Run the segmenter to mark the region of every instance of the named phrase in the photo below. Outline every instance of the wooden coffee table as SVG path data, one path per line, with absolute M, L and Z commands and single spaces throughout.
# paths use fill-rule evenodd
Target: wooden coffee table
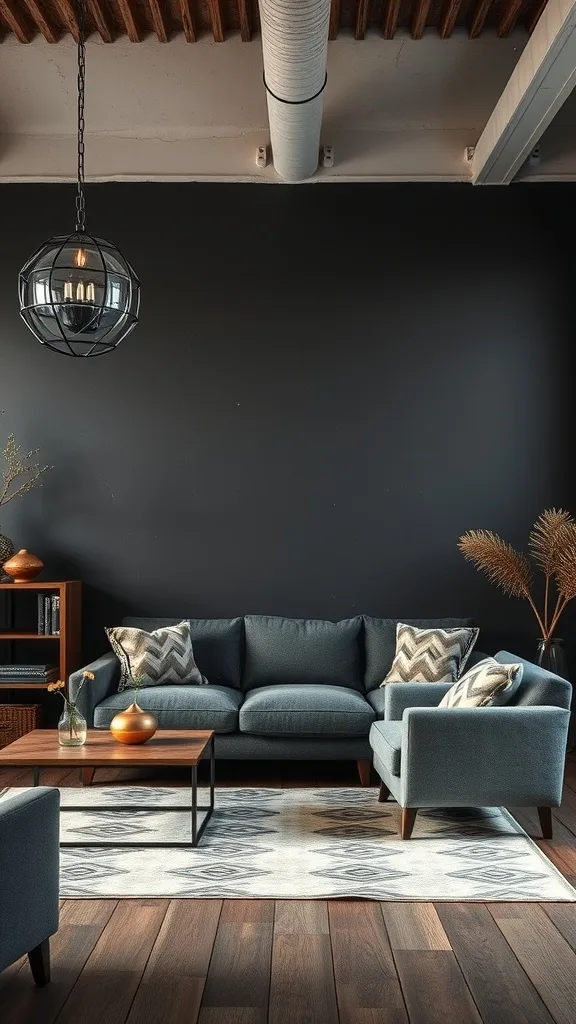
M 191 842 L 170 841 L 149 843 L 102 841 L 87 841 L 61 842 L 62 847 L 117 847 L 121 845 L 129 847 L 196 847 L 213 812 L 215 779 L 214 731 L 209 730 L 159 730 L 152 739 L 141 745 L 124 745 L 116 741 L 107 730 L 88 730 L 86 745 L 79 747 L 60 747 L 56 730 L 37 729 L 23 736 L 0 750 L 0 767 L 32 767 L 35 787 L 40 784 L 40 771 L 42 767 L 66 767 L 71 768 L 177 766 L 187 766 L 191 772 Z M 197 806 L 198 766 L 205 754 L 210 758 L 210 802 L 208 806 Z M 66 812 L 95 810 L 95 806 L 77 804 L 63 808 Z M 98 809 L 128 811 L 135 809 L 129 805 L 98 805 Z M 161 806 L 162 811 L 184 811 L 184 806 Z M 198 811 L 206 812 L 202 822 L 198 825 Z

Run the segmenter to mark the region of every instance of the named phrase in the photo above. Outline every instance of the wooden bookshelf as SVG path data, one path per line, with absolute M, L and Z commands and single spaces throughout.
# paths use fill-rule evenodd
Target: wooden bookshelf
M 39 648 L 46 663 L 53 663 L 57 669 L 56 677 L 66 681 L 71 673 L 81 666 L 81 581 L 46 582 L 42 581 L 33 581 L 28 583 L 0 583 L 0 593 L 9 592 L 8 615 L 12 622 L 16 620 L 18 613 L 16 592 L 20 591 L 41 594 L 47 591 L 56 593 L 60 599 L 60 634 L 39 634 L 30 630 L 21 630 L 9 627 L 0 632 L 0 646 L 9 643 L 11 652 L 10 664 L 18 664 L 18 643 L 42 641 L 46 642 L 46 648 Z M 46 682 L 28 682 L 15 679 L 11 680 L 1 679 L 0 690 L 38 690 L 46 688 Z

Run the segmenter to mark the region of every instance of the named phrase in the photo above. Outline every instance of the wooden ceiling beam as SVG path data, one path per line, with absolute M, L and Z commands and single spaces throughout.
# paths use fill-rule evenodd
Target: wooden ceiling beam
M 469 33 L 470 38 L 476 38 L 480 36 L 483 30 L 487 16 L 493 0 L 478 0 L 472 17 L 472 21 L 470 26 Z
M 501 39 L 507 37 L 516 23 L 524 0 L 508 0 L 498 25 L 498 35 Z
M 154 30 L 159 41 L 166 44 L 169 40 L 169 35 L 163 11 L 159 0 L 148 0 L 148 2 Z
M 576 84 L 576 0 L 550 0 L 528 41 L 475 147 L 470 167 L 473 184 L 507 184 L 512 181 Z
M 113 43 L 115 36 L 115 32 L 107 10 L 102 0 L 88 0 L 88 7 L 91 13 L 98 32 L 105 43 Z
M 414 7 L 411 24 L 411 35 L 413 39 L 421 39 L 423 35 L 430 6 L 431 0 L 416 0 Z
M 187 42 L 195 42 L 197 39 L 197 35 L 190 0 L 180 0 L 180 13 L 184 35 Z
M 142 42 L 142 36 L 137 25 L 133 5 L 133 0 L 116 0 L 124 25 L 128 37 L 131 42 Z
M 532 12 L 530 17 L 527 22 L 526 26 L 529 33 L 531 34 L 534 30 L 547 4 L 548 0 L 539 0 L 539 2 Z
M 252 37 L 252 30 L 248 0 L 238 0 L 238 9 L 240 28 L 240 32 L 242 41 L 247 42 L 251 41 Z
M 56 4 L 60 14 L 67 28 L 68 32 L 73 36 L 74 40 L 78 43 L 79 39 L 79 32 L 72 0 L 56 0 Z
M 453 31 L 460 11 L 462 0 L 447 0 L 442 12 L 438 28 L 439 33 L 442 38 L 449 38 Z
M 0 0 L 0 11 L 5 21 L 20 43 L 30 43 L 35 33 L 28 21 L 23 15 L 18 0 Z
M 369 9 L 369 0 L 357 0 L 356 18 L 355 25 L 355 40 L 361 40 L 365 38 L 367 26 Z
M 340 25 L 340 0 L 331 0 L 330 18 L 329 27 L 329 40 L 335 40 L 338 36 Z
M 213 36 L 215 42 L 224 42 L 224 35 L 222 15 L 220 0 L 208 0 Z
M 25 4 L 34 22 L 45 39 L 48 43 L 53 44 L 57 43 L 60 37 L 60 34 L 49 18 L 48 18 L 37 0 L 25 0 Z
M 393 39 L 395 35 L 397 28 L 400 9 L 400 0 L 388 0 L 384 7 L 383 34 L 385 39 Z

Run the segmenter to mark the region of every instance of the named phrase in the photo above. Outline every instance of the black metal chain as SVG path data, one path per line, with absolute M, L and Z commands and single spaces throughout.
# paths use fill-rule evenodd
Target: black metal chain
M 77 60 L 78 65 L 77 86 L 78 96 L 77 119 L 77 185 L 76 208 L 76 232 L 85 232 L 84 164 L 84 157 L 85 149 L 84 138 L 85 122 L 84 113 L 85 91 L 85 0 L 76 0 L 76 17 L 78 29 Z

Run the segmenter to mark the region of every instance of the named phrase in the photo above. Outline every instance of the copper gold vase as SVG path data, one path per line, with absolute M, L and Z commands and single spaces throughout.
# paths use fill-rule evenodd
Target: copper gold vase
M 135 745 L 144 743 L 154 735 L 158 726 L 157 718 L 151 713 L 141 709 L 137 703 L 132 703 L 129 707 L 115 715 L 110 724 L 110 732 L 117 741 L 126 744 Z
M 43 562 L 25 549 L 21 549 L 3 564 L 3 571 L 12 578 L 15 583 L 27 583 L 36 577 L 44 567 Z

